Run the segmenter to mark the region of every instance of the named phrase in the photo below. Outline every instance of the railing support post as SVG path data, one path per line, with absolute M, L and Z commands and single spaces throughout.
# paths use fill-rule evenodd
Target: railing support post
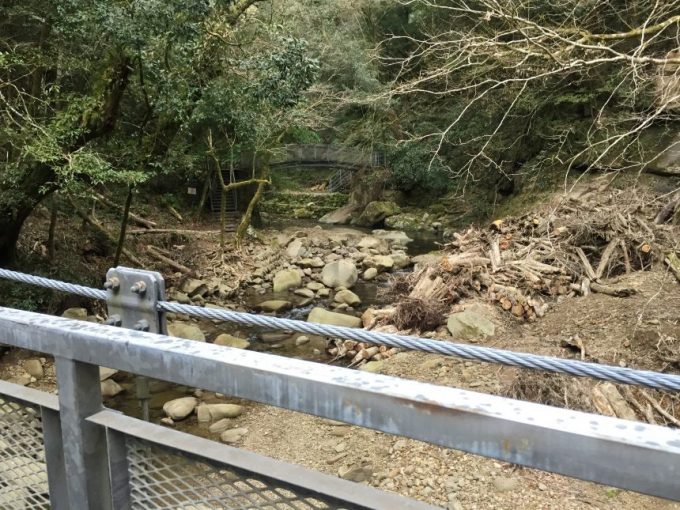
M 108 270 L 105 286 L 107 290 L 107 304 L 110 324 L 132 329 L 162 334 L 166 334 L 166 325 L 164 316 L 157 308 L 158 300 L 165 300 L 165 291 L 164 280 L 161 274 L 157 272 L 128 268 L 121 266 Z M 139 376 L 136 381 L 136 391 L 142 410 L 142 416 L 145 421 L 149 421 L 149 403 L 150 397 L 149 382 L 147 378 Z
M 105 432 L 102 428 L 85 420 L 103 409 L 98 366 L 75 361 L 61 357 L 55 357 L 56 364 L 61 422 L 62 441 L 64 450 L 64 461 L 66 472 L 66 481 L 70 510 L 111 509 L 111 501 Z
M 66 475 L 64 459 L 64 453 L 60 417 L 59 412 L 41 406 L 41 414 L 46 465 L 47 469 L 50 500 L 50 508 L 54 510 L 68 510 L 69 506 Z

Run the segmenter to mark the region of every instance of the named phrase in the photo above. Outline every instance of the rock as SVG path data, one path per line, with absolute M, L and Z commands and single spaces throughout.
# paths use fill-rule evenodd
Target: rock
M 309 343 L 310 341 L 309 337 L 303 335 L 296 338 L 295 343 L 296 346 L 300 346 Z
M 185 293 L 190 297 L 200 296 L 203 297 L 208 291 L 208 284 L 204 281 L 191 278 L 187 278 L 181 285 L 180 290 Z
M 256 308 L 262 311 L 269 312 L 279 312 L 291 308 L 292 304 L 290 301 L 282 300 L 270 300 L 262 302 Z
M 332 312 L 319 307 L 317 307 L 312 309 L 307 319 L 308 322 L 356 328 L 361 327 L 362 322 L 360 318 L 344 314 Z
M 224 333 L 216 337 L 213 343 L 216 345 L 224 346 L 242 349 L 246 349 L 250 346 L 250 342 L 248 340 Z
M 305 287 L 313 291 L 318 291 L 325 288 L 325 287 L 322 283 L 318 282 L 309 282 Z
M 385 365 L 385 360 L 380 360 L 378 361 L 370 361 L 365 364 L 359 368 L 360 370 L 372 373 L 379 373 Z
M 306 253 L 306 249 L 303 245 L 302 240 L 298 238 L 290 242 L 286 249 L 286 253 L 288 257 L 293 258 L 297 258 L 302 256 Z
M 330 296 L 330 289 L 326 288 L 323 288 L 318 291 L 317 292 L 317 297 L 321 298 L 325 298 Z
M 340 287 L 351 288 L 356 282 L 358 278 L 358 274 L 356 266 L 352 261 L 343 259 L 331 262 L 325 265 L 321 274 L 322 281 L 325 286 L 333 288 Z
M 178 291 L 174 291 L 170 296 L 171 300 L 173 300 L 181 304 L 189 304 L 192 302 L 191 301 L 189 297 L 186 293 Z
M 110 398 L 115 396 L 122 392 L 123 388 L 116 382 L 111 379 L 106 379 L 100 383 L 101 394 L 103 398 Z
M 229 418 L 235 418 L 239 416 L 243 413 L 243 407 L 235 404 L 200 404 L 196 409 L 199 422 L 207 422 Z
M 495 327 L 493 323 L 486 317 L 480 313 L 467 310 L 466 311 L 455 313 L 450 315 L 447 321 L 447 328 L 455 340 L 478 340 L 494 335 Z
M 273 280 L 273 290 L 275 293 L 288 291 L 288 289 L 301 287 L 302 279 L 298 270 L 296 269 L 286 269 L 276 273 Z
M 239 427 L 241 428 L 236 428 L 227 430 L 221 433 L 220 438 L 222 442 L 229 443 L 234 443 L 240 440 L 244 435 L 248 433 L 248 429 L 243 427 Z
M 428 266 L 433 266 L 438 265 L 443 256 L 442 252 L 432 252 L 428 253 L 415 256 L 411 260 L 416 267 L 415 269 L 417 269 Z
M 163 406 L 163 410 L 165 414 L 175 421 L 182 420 L 191 414 L 198 404 L 198 400 L 194 397 L 183 397 L 166 402 Z
M 408 213 L 404 213 L 391 216 L 384 221 L 386 226 L 394 229 L 412 231 L 417 231 L 427 229 L 428 225 L 421 217 Z
M 87 310 L 84 308 L 68 308 L 62 313 L 62 317 L 79 320 L 87 320 Z
M 318 220 L 320 223 L 331 224 L 348 224 L 350 221 L 353 214 L 357 211 L 358 207 L 353 204 L 349 204 L 325 215 Z
M 413 241 L 405 232 L 398 230 L 383 230 L 377 229 L 372 231 L 372 235 L 382 239 L 386 240 L 390 246 L 405 246 Z
M 362 276 L 365 281 L 369 281 L 374 279 L 378 274 L 378 272 L 377 268 L 373 267 L 369 267 L 369 268 L 365 270 Z
M 349 290 L 343 290 L 336 293 L 334 297 L 334 301 L 341 303 L 347 304 L 349 306 L 355 306 L 361 304 L 361 300 L 358 295 Z
M 338 474 L 341 478 L 359 483 L 368 480 L 372 476 L 373 472 L 371 468 L 367 466 L 361 467 L 349 467 L 344 467 L 339 470 Z
M 402 269 L 409 266 L 411 262 L 407 254 L 402 251 L 391 253 L 391 257 L 393 261 L 395 269 Z
M 357 248 L 362 249 L 367 249 L 388 250 L 388 243 L 383 239 L 378 238 L 373 236 L 367 236 L 362 238 L 357 245 Z
M 171 418 L 167 417 L 163 417 L 165 418 L 161 418 L 160 423 L 169 426 L 174 426 L 174 422 Z
M 372 267 L 376 268 L 378 272 L 382 272 L 391 270 L 394 265 L 394 261 L 392 257 L 387 255 L 374 255 L 363 260 L 363 266 L 368 268 Z
M 324 266 L 324 262 L 323 261 L 320 257 L 315 257 L 313 258 L 307 258 L 300 260 L 298 264 L 302 267 L 309 268 L 319 268 Z
M 212 433 L 219 434 L 230 428 L 234 424 L 230 419 L 224 418 L 217 421 L 209 426 L 209 431 Z
M 296 289 L 294 292 L 295 295 L 298 295 L 307 298 L 311 298 L 315 297 L 315 293 L 312 289 L 308 288 L 299 288 L 301 289 Z
M 27 359 L 23 364 L 26 371 L 31 377 L 35 377 L 36 379 L 40 379 L 44 376 L 44 372 L 42 364 L 39 359 Z
M 519 480 L 515 478 L 507 477 L 498 477 L 493 480 L 493 485 L 495 489 L 499 492 L 507 492 L 515 490 L 519 487 Z
M 399 213 L 400 209 L 394 202 L 384 201 L 374 201 L 367 204 L 363 211 L 356 219 L 352 220 L 352 223 L 357 225 L 370 227 L 380 225 L 385 219 L 398 213 Z
M 100 377 L 100 381 L 105 381 L 105 380 L 110 378 L 117 373 L 119 372 L 117 371 L 119 370 L 105 367 L 99 367 Z
M 172 336 L 196 341 L 205 342 L 205 337 L 202 331 L 196 325 L 185 322 L 175 321 L 177 322 L 172 322 L 167 325 L 168 334 Z

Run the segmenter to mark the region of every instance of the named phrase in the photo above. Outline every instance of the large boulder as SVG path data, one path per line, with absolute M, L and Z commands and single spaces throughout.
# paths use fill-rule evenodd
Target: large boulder
M 185 322 L 175 321 L 169 323 L 167 326 L 168 333 L 170 336 L 203 342 L 205 342 L 205 336 L 198 326 Z
M 332 312 L 319 307 L 312 309 L 307 319 L 308 322 L 331 325 L 355 328 L 361 327 L 362 323 L 361 318 L 340 313 Z
M 400 209 L 394 202 L 384 201 L 374 201 L 367 204 L 362 213 L 352 221 L 353 224 L 370 227 L 380 225 L 389 217 L 399 213 Z
M 391 246 L 405 246 L 409 243 L 413 241 L 405 232 L 398 230 L 387 230 L 377 229 L 372 231 L 372 235 L 379 238 L 386 240 Z
M 292 288 L 297 288 L 301 286 L 302 280 L 300 273 L 297 269 L 286 269 L 276 273 L 273 280 L 273 290 L 275 293 L 280 292 L 284 292 Z
M 196 408 L 197 418 L 199 422 L 208 422 L 228 418 L 235 418 L 239 416 L 243 413 L 243 407 L 235 404 L 207 404 L 203 403 Z
M 382 239 L 372 236 L 366 236 L 361 239 L 357 245 L 357 248 L 362 249 L 375 249 L 379 251 L 386 251 L 388 248 L 388 244 L 386 240 Z
M 376 255 L 369 257 L 365 258 L 363 262 L 364 267 L 369 268 L 376 268 L 378 272 L 390 271 L 394 265 L 394 261 L 392 257 L 388 255 Z
M 242 349 L 246 349 L 250 346 L 250 342 L 246 339 L 238 337 L 224 333 L 222 333 L 216 337 L 213 343 L 216 345 L 224 346 Z
M 495 331 L 495 324 L 485 316 L 477 311 L 465 310 L 466 311 L 451 314 L 447 321 L 447 327 L 452 336 L 457 340 L 480 340 L 494 335 Z
M 409 266 L 411 262 L 409 256 L 405 252 L 401 251 L 396 251 L 391 254 L 391 257 L 394 263 L 394 268 L 398 269 L 402 269 Z
M 286 250 L 286 254 L 291 258 L 297 258 L 303 256 L 306 252 L 306 250 L 301 239 L 296 238 L 287 246 Z
M 321 275 L 323 284 L 328 287 L 335 288 L 340 287 L 351 288 L 356 282 L 358 278 L 358 272 L 354 263 L 349 260 L 341 259 L 329 263 L 324 266 Z

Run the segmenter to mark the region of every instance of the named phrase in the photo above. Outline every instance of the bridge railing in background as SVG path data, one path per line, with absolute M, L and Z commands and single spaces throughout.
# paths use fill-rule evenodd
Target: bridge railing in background
M 59 397 L 0 381 L 0 508 L 46 508 L 48 496 L 51 508 L 160 508 L 326 508 L 425 509 L 431 506 L 136 419 L 103 407 L 99 382 L 99 366 L 272 405 L 527 466 L 680 501 L 680 432 L 672 429 L 333 366 L 165 336 L 163 311 L 179 305 L 164 300 L 164 284 L 160 274 L 118 267 L 107 274 L 107 292 L 0 270 L 0 275 L 107 300 L 110 326 L 102 325 L 0 307 L 0 343 L 55 356 Z M 205 314 L 229 313 L 233 319 L 259 321 L 263 317 L 205 308 Z M 677 376 L 663 374 L 647 383 L 677 388 Z M 276 319 L 283 329 L 300 322 Z M 298 329 L 315 329 L 323 326 L 300 323 Z

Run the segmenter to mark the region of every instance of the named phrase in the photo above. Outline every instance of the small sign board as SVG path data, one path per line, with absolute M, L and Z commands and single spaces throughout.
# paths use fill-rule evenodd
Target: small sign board
M 188 195 L 197 195 L 197 188 L 193 187 L 188 187 L 187 190 Z

